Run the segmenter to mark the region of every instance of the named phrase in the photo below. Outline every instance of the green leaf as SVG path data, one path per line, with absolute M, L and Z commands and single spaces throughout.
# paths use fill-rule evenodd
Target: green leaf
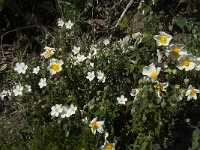
M 198 141 L 200 138 L 200 130 L 197 130 L 193 131 L 192 137 L 193 135 L 193 140 Z
M 192 145 L 192 150 L 195 150 L 199 147 L 199 143 L 197 142 L 193 142 Z

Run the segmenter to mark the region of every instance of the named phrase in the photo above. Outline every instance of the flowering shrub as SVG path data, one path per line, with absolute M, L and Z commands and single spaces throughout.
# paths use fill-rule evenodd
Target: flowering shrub
M 34 149 L 101 149 L 105 150 L 124 149 L 152 149 L 154 144 L 159 144 L 162 148 L 165 140 L 166 133 L 165 132 L 166 124 L 170 122 L 177 110 L 188 101 L 197 100 L 199 91 L 198 86 L 191 79 L 198 74 L 199 67 L 199 58 L 187 49 L 187 45 L 180 43 L 173 39 L 173 36 L 162 31 L 157 35 L 137 32 L 116 40 L 106 38 L 100 42 L 90 39 L 83 34 L 79 38 L 79 29 L 78 22 L 59 18 L 57 24 L 56 33 L 56 37 L 45 46 L 46 42 L 43 43 L 43 48 L 40 56 L 34 56 L 28 59 L 18 59 L 10 76 L 13 81 L 12 86 L 3 89 L 0 95 L 3 102 L 10 98 L 16 104 L 16 108 L 23 117 L 24 121 L 27 126 L 24 126 L 25 138 L 28 142 L 29 148 Z

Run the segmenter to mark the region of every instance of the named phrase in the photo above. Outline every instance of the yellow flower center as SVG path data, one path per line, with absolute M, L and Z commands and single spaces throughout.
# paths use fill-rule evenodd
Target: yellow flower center
M 96 122 L 92 122 L 94 123 L 90 123 L 90 127 L 94 129 L 98 129 L 99 128 L 99 124 Z
M 150 76 L 154 78 L 157 78 L 157 71 L 152 71 L 154 72 L 151 72 Z
M 60 65 L 58 64 L 53 64 L 51 67 L 51 68 L 53 71 L 57 71 L 60 70 Z
M 50 55 L 54 52 L 50 49 L 48 49 L 45 51 L 45 55 L 49 56 Z
M 156 84 L 155 89 L 157 89 L 155 90 L 159 92 L 163 89 L 162 88 L 161 84 Z
M 107 143 L 105 147 L 105 150 L 112 150 L 113 149 L 113 145 L 111 143 Z
M 167 42 L 167 37 L 165 36 L 160 36 L 160 41 L 162 44 L 166 44 Z
M 186 57 L 182 62 L 182 66 L 184 66 L 188 67 L 190 63 L 190 62 L 189 58 Z
M 172 51 L 173 55 L 178 56 L 179 56 L 180 49 L 176 47 L 172 48 Z
M 192 97 L 195 96 L 196 93 L 193 87 L 191 90 L 190 96 Z

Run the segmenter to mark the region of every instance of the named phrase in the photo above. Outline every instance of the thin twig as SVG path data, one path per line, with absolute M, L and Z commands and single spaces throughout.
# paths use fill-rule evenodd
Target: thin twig
M 119 23 L 125 14 L 129 7 L 133 4 L 134 0 L 130 0 L 123 12 L 117 22 L 115 26 L 116 27 L 117 27 Z
M 5 118 L 12 115 L 17 113 L 19 111 L 15 111 L 11 113 L 4 116 L 0 118 L 0 122 L 1 121 Z
M 31 25 L 33 26 L 29 26 L 17 28 L 4 33 L 5 34 L 1 35 L 1 48 L 3 57 L 5 58 L 3 50 L 3 40 L 4 36 L 10 33 L 23 29 L 31 28 L 36 27 L 38 27 L 38 25 Z

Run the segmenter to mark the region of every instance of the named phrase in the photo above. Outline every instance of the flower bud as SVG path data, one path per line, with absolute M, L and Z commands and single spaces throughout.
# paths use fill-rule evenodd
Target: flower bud
M 184 81 L 185 84 L 188 84 L 190 80 L 187 78 L 185 78 Z

